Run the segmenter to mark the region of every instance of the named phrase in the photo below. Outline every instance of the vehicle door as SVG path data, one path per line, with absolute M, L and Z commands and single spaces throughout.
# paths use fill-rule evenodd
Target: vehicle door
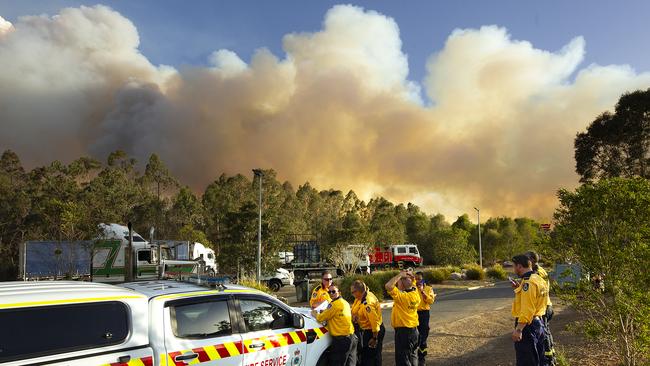
M 297 329 L 292 326 L 292 313 L 290 309 L 280 302 L 266 297 L 251 295 L 240 295 L 237 301 L 245 333 L 242 334 L 244 351 L 244 365 L 266 365 L 270 366 L 291 365 L 304 365 L 306 361 L 307 338 L 303 329 Z
M 243 354 L 242 341 L 232 298 L 223 296 L 209 296 L 179 299 L 166 302 L 163 316 L 165 345 L 166 354 L 161 361 L 161 365 L 178 366 L 197 364 L 206 365 L 239 366 L 243 365 Z

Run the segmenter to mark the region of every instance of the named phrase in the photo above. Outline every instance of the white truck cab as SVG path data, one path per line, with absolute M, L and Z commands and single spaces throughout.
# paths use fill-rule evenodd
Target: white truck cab
M 111 366 L 174 366 L 192 364 L 219 365 L 324 365 L 323 354 L 332 341 L 326 329 L 308 314 L 308 309 L 292 308 L 272 297 L 259 291 L 241 286 L 229 285 L 211 289 L 188 283 L 173 281 L 133 282 L 115 286 L 106 284 L 66 281 L 44 281 L 40 282 L 14 282 L 0 283 L 0 323 L 6 331 L 0 333 L 0 364 L 10 366 L 24 365 Z

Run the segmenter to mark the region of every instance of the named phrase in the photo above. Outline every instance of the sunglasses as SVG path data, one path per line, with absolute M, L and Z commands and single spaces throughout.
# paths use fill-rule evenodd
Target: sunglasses
M 331 290 L 327 292 L 330 294 L 335 294 L 339 291 L 337 290 Z

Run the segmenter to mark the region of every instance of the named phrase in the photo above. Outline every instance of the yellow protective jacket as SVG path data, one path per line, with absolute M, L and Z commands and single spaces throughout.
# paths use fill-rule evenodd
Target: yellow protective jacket
M 400 291 L 396 286 L 390 291 L 387 293 L 393 298 L 394 302 L 391 314 L 391 325 L 395 328 L 403 327 L 410 328 L 418 327 L 419 323 L 417 313 L 417 309 L 420 303 L 420 297 L 417 290 L 414 288 L 408 289 L 404 291 Z
M 515 296 L 512 306 L 512 316 L 516 318 L 518 323 L 527 324 L 531 323 L 534 317 L 544 315 L 546 311 L 546 297 L 548 290 L 546 283 L 539 275 L 530 271 L 523 276 L 521 284 L 514 290 Z
M 311 307 L 313 308 L 322 302 L 325 301 L 331 302 L 331 298 L 329 295 L 328 290 L 322 287 L 322 284 L 318 284 L 312 291 L 311 297 L 309 302 Z
M 322 322 L 328 321 L 326 327 L 329 333 L 333 336 L 346 336 L 354 333 L 354 327 L 352 323 L 352 317 L 350 304 L 344 299 L 340 297 L 331 302 L 326 310 L 317 315 L 317 321 Z
M 367 290 L 364 296 L 360 299 L 355 299 L 355 300 L 352 306 L 352 315 L 357 317 L 357 322 L 360 328 L 366 330 L 370 330 L 374 333 L 378 333 L 383 320 L 379 301 L 373 293 Z
M 550 299 L 550 284 L 549 277 L 547 271 L 543 268 L 541 266 L 537 265 L 538 268 L 537 268 L 536 272 L 542 279 L 546 281 L 546 283 L 548 290 L 546 298 L 547 302 L 547 305 L 552 305 L 552 303 Z
M 422 290 L 423 291 L 417 290 L 418 294 L 420 297 L 421 301 L 416 311 L 425 311 L 430 310 L 432 304 L 434 303 L 435 297 L 432 287 L 425 284 Z

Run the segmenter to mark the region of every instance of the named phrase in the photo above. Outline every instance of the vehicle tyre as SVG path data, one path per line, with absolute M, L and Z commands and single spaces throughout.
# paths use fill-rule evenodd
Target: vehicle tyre
M 282 282 L 276 279 L 271 279 L 273 280 L 268 281 L 268 286 L 271 290 L 271 291 L 275 292 L 279 291 L 282 286 Z
M 328 364 L 328 350 L 325 350 L 320 357 L 316 364 L 316 366 L 327 366 Z

